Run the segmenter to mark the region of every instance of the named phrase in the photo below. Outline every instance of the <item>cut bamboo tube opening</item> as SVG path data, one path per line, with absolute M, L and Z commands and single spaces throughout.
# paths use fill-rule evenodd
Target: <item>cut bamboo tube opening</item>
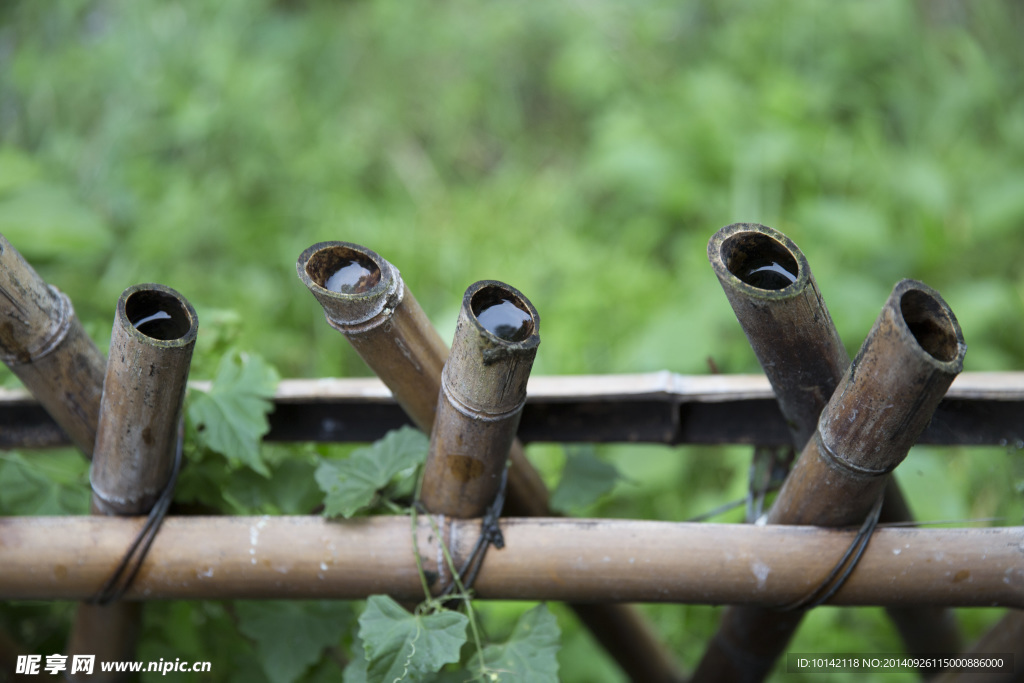
M 106 360 L 82 328 L 68 296 L 45 282 L 10 243 L 0 234 L 0 357 L 85 455 L 91 458 L 95 441 Z
M 118 300 L 101 405 L 95 452 L 90 472 L 94 515 L 139 515 L 148 513 L 163 492 L 173 474 L 178 427 L 182 414 L 187 378 L 198 329 L 198 318 L 192 305 L 176 291 L 159 284 L 140 284 L 126 289 Z M 101 660 L 133 660 L 141 622 L 141 612 L 137 604 L 118 601 L 108 605 L 80 604 L 68 644 L 69 654 L 95 654 Z M 119 561 L 130 543 L 111 554 Z M 125 674 L 113 675 L 107 680 L 125 680 Z
M 849 366 L 849 359 L 805 256 L 796 244 L 783 234 L 766 226 L 746 223 L 723 227 L 708 242 L 709 259 L 733 309 L 772 386 L 798 451 L 803 449 L 814 434 L 821 414 Z M 908 652 L 918 654 L 933 652 L 937 649 L 948 652 L 959 651 L 962 642 L 954 616 L 939 610 L 892 610 L 887 611 L 900 633 Z M 897 483 L 891 480 L 885 490 L 881 522 L 913 521 L 913 515 Z
M 936 291 L 917 281 L 902 280 L 895 287 L 868 336 L 821 415 L 817 432 L 811 438 L 779 493 L 768 515 L 768 524 L 815 524 L 823 526 L 842 526 L 861 523 L 884 489 L 890 474 L 916 442 L 955 376 L 961 371 L 966 346 L 955 316 Z M 783 650 L 802 618 L 802 611 L 783 613 L 744 607 L 728 610 L 694 677 L 695 681 L 720 679 L 760 681 L 768 674 L 776 657 Z
M 431 434 L 430 449 L 424 472 L 421 499 L 428 512 L 463 518 L 482 517 L 497 494 L 525 401 L 527 383 L 539 344 L 539 316 L 530 301 L 514 288 L 496 281 L 480 281 L 468 287 L 462 302 L 451 352 L 444 366 L 435 420 Z
M 502 518 L 500 524 L 507 548 L 489 554 L 474 584 L 480 599 L 673 602 L 693 604 L 747 604 L 767 607 L 791 602 L 811 590 L 850 544 L 855 531 L 803 526 L 681 523 L 639 520 L 543 518 Z M 218 599 L 361 599 L 374 594 L 388 594 L 398 600 L 419 600 L 423 595 L 407 516 L 381 516 L 348 520 L 327 520 L 319 516 L 247 517 L 168 517 L 125 600 Z M 856 570 L 832 600 L 833 605 L 920 605 L 1024 607 L 1024 527 L 966 529 L 878 528 Z M 144 521 L 135 517 L 0 517 L 0 600 L 71 600 L 88 598 L 116 566 L 122 549 L 133 539 Z M 447 569 L 429 519 L 421 515 L 415 541 L 432 589 L 438 591 L 446 584 Z M 457 565 L 470 553 L 480 534 L 480 521 L 435 518 Z
M 395 399 L 419 428 L 429 434 L 433 426 L 441 387 L 441 372 L 448 354 L 448 349 L 401 278 L 399 270 L 373 251 L 354 243 L 331 241 L 312 245 L 299 256 L 296 265 L 297 275 L 322 306 L 329 324 L 343 334 L 371 369 L 391 391 Z M 602 606 L 589 609 L 579 616 L 633 680 L 673 681 L 681 678 L 678 669 L 647 623 L 638 612 L 625 606 Z M 520 441 L 515 439 L 509 451 L 508 486 L 505 510 L 509 514 L 547 516 L 551 514 L 548 503 L 549 493 L 539 474 L 526 458 Z

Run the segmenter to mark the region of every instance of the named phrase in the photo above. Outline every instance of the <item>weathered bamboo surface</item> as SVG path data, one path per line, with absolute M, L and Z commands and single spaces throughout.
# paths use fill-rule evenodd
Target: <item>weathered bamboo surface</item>
M 482 517 L 498 495 L 526 399 L 527 384 L 540 343 L 538 313 L 529 300 L 513 287 L 496 281 L 480 281 L 467 288 L 459 314 L 453 344 L 443 369 L 428 456 L 424 468 L 420 498 L 428 512 L 465 518 Z M 507 308 L 514 310 L 513 325 L 504 325 L 506 335 L 499 336 L 500 327 L 484 325 L 483 312 Z
M 475 585 L 481 598 L 589 602 L 668 602 L 772 606 L 792 602 L 816 586 L 848 547 L 854 531 L 803 527 L 548 518 L 507 518 L 500 522 L 507 546 L 488 553 Z M 351 600 L 385 592 L 400 600 L 419 600 L 423 595 L 412 551 L 410 519 L 401 515 L 334 521 L 312 516 L 264 517 L 173 517 L 166 520 L 126 599 L 338 598 Z M 878 529 L 853 574 L 830 603 L 841 605 L 1024 606 L 1024 526 L 976 529 Z M 110 573 L 143 521 L 139 518 L 62 517 L 0 518 L 0 599 L 75 600 L 91 596 Z M 429 518 L 420 516 L 416 542 L 433 590 L 440 590 L 449 579 Z M 440 527 L 457 563 L 477 540 L 479 521 L 441 518 Z
M 585 442 L 618 442 L 786 445 L 791 437 L 764 375 L 728 375 L 686 376 L 665 371 L 645 374 L 531 377 L 519 431 L 522 441 Z M 385 386 L 375 378 L 283 379 L 278 388 L 268 441 L 372 442 L 391 429 L 410 423 Z M 1024 443 L 1024 372 L 976 372 L 961 374 L 952 385 L 921 438 L 921 443 L 948 445 L 980 445 L 1011 446 Z M 0 389 L 0 449 L 65 446 L 69 441 L 29 393 L 23 390 Z M 204 387 L 209 383 L 193 382 L 193 386 Z

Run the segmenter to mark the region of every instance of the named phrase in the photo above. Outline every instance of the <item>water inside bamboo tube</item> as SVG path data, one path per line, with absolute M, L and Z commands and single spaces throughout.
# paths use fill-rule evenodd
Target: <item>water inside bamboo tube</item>
M 520 308 L 509 298 L 502 298 L 476 312 L 477 319 L 484 328 L 496 336 L 507 341 L 521 341 L 527 338 L 532 331 L 533 326 L 530 314 Z
M 148 291 L 142 290 L 131 294 L 125 302 L 125 313 L 132 326 L 143 334 L 153 339 L 164 341 L 180 339 L 188 333 L 191 325 L 191 319 L 178 300 L 172 296 L 159 291 Z
M 795 282 L 797 278 L 796 274 L 786 269 L 783 265 L 776 261 L 769 261 L 768 263 L 751 268 L 742 279 L 750 285 L 763 289 L 781 289 Z
M 790 250 L 771 236 L 758 232 L 748 231 L 730 236 L 722 245 L 722 254 L 723 262 L 731 273 L 748 285 L 765 290 L 778 290 L 786 288 L 797 281 L 799 273 L 799 265 Z
M 370 268 L 359 260 L 355 259 L 348 259 L 339 262 L 339 266 L 325 282 L 324 287 L 329 290 L 340 293 L 351 294 L 366 292 L 376 285 L 380 278 L 380 270 L 375 267 Z

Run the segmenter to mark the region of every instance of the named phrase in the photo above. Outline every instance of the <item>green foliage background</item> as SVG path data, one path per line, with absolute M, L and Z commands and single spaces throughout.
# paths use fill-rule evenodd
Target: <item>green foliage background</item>
M 806 252 L 848 350 L 855 352 L 895 281 L 915 277 L 941 290 L 959 318 L 969 346 L 965 370 L 1016 370 L 1024 364 L 1024 15 L 1010 2 L 681 2 L 665 0 L 560 2 L 250 1 L 71 0 L 59 3 L 9 2 L 0 6 L 0 230 L 49 281 L 69 293 L 91 333 L 103 345 L 120 291 L 135 282 L 160 282 L 180 290 L 197 308 L 204 326 L 194 376 L 213 376 L 220 333 L 272 362 L 284 377 L 354 376 L 369 372 L 333 331 L 294 274 L 295 258 L 314 241 L 341 239 L 365 244 L 395 264 L 443 336 L 450 339 L 463 290 L 478 278 L 503 279 L 529 295 L 544 320 L 536 373 L 707 372 L 709 356 L 724 373 L 759 369 L 706 261 L 706 239 L 721 226 L 736 221 L 759 221 L 788 233 Z M 682 520 L 743 493 L 747 450 L 616 446 L 596 451 L 627 475 L 607 497 L 584 513 Z M 921 518 L 1021 515 L 1022 456 L 1012 449 L 915 449 L 899 474 Z M 792 651 L 893 651 L 899 646 L 879 610 L 821 609 L 806 622 Z M 228 623 L 223 606 L 157 606 L 150 640 L 175 658 L 221 646 L 187 635 L 198 626 Z M 657 607 L 647 610 L 688 667 L 694 665 L 717 619 L 712 608 Z M 566 611 L 556 607 L 563 628 L 562 677 L 565 681 L 620 680 Z M 560 448 L 535 445 L 530 455 L 554 485 L 565 459 Z M 965 610 L 966 627 L 975 634 L 994 614 Z M 251 509 L 250 487 L 234 484 L 234 510 Z M 485 608 L 510 629 L 520 606 Z M 20 460 L 2 475 L 33 481 Z M 3 619 L 15 622 L 22 607 L 12 606 Z M 70 466 L 50 455 L 62 477 Z M 229 677 L 227 658 L 213 667 Z

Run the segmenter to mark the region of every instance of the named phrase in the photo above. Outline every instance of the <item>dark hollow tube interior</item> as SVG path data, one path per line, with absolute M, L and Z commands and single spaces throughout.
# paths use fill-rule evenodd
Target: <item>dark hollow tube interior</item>
M 527 306 L 514 292 L 496 285 L 489 285 L 474 293 L 471 300 L 472 313 L 486 330 L 500 339 L 512 342 L 524 341 L 534 332 L 534 322 Z
M 367 255 L 349 247 L 334 245 L 315 252 L 309 259 L 305 266 L 306 272 L 315 283 L 328 290 L 344 294 L 357 294 L 369 291 L 380 282 L 381 272 L 380 267 Z
M 955 327 L 941 304 L 925 292 L 913 289 L 904 293 L 900 299 L 900 311 L 909 329 L 922 348 L 936 359 L 945 362 L 952 361 L 958 353 L 958 342 Z
M 130 323 L 140 332 L 151 338 L 162 341 L 171 341 L 179 339 L 187 335 L 192 325 L 192 319 L 187 309 L 177 298 L 164 292 L 155 290 L 141 290 L 131 294 L 125 302 L 125 313 Z
M 799 275 L 799 269 L 797 261 L 786 247 L 768 235 L 755 232 L 740 232 L 725 240 L 722 245 L 722 259 L 729 271 L 743 282 L 757 288 L 769 290 L 780 290 L 794 283 Z

